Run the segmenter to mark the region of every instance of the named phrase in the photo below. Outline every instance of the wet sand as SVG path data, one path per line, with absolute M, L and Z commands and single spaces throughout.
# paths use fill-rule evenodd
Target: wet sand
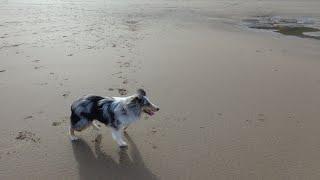
M 2 104 L 0 111 L 1 118 L 0 135 L 0 179 L 209 179 L 274 179 L 320 179 L 319 151 L 320 83 L 320 44 L 319 40 L 284 35 L 274 32 L 246 28 L 242 23 L 244 19 L 260 16 L 311 17 L 315 20 L 314 26 L 319 29 L 320 15 L 320 1 L 255 1 L 115 1 L 32 1 L 27 3 L 17 0 L 13 1 L 0 1 L 0 100 Z M 80 134 L 81 141 L 74 143 L 69 142 L 67 131 L 70 104 L 75 98 L 89 93 L 102 95 L 117 96 L 130 94 L 140 87 L 145 88 L 152 101 L 161 107 L 161 111 L 152 117 L 145 117 L 128 129 L 129 149 L 121 152 L 111 138 L 109 129 L 102 127 L 101 136 L 91 128 Z

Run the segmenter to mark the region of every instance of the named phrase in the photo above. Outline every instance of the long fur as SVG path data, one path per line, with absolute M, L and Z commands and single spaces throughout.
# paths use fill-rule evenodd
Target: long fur
M 71 106 L 71 114 L 70 119 L 71 123 L 70 128 L 70 136 L 72 140 L 77 140 L 76 136 L 74 135 L 74 131 L 81 131 L 92 125 L 97 129 L 98 128 L 94 121 L 96 120 L 112 128 L 112 133 L 113 137 L 121 147 L 126 145 L 122 138 L 122 133 L 123 129 L 127 128 L 130 124 L 140 119 L 142 112 L 144 112 L 150 115 L 159 110 L 159 108 L 150 102 L 146 95 L 145 90 L 139 89 L 136 94 L 131 96 L 125 97 L 104 97 L 92 95 L 88 95 L 81 98 L 73 102 Z

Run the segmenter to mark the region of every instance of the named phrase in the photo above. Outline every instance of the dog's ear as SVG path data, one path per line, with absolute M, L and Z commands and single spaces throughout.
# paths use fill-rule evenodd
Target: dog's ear
M 142 89 L 138 89 L 137 92 L 138 97 L 141 98 L 144 96 L 146 96 L 146 92 Z

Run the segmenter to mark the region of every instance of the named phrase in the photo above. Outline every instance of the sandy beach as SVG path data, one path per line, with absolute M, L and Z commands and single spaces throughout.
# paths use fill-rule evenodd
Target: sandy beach
M 314 0 L 244 0 L 201 0 L 163 0 L 157 1 L 135 0 L 131 1 L 95 0 L 91 1 L 57 0 L 33 0 L 26 2 L 22 0 L 0 0 L 0 102 L 0 179 L 102 179 L 123 180 L 127 179 L 196 180 L 286 180 L 316 180 L 320 178 L 320 120 L 320 70 L 320 47 L 319 32 L 282 32 L 284 25 L 297 25 L 318 30 L 320 26 L 320 1 Z M 107 127 L 102 127 L 99 134 L 91 128 L 79 134 L 80 141 L 73 143 L 68 136 L 70 105 L 76 98 L 86 94 L 95 94 L 105 96 L 124 96 L 133 94 L 139 88 L 144 88 L 153 102 L 160 106 L 161 110 L 153 117 L 143 116 L 140 121 L 129 128 L 126 138 L 129 144 L 128 150 L 119 150 Z M 248 20 L 259 23 L 259 28 L 248 27 L 244 22 Z M 299 19 L 307 19 L 302 24 Z M 267 29 L 270 24 L 275 27 Z

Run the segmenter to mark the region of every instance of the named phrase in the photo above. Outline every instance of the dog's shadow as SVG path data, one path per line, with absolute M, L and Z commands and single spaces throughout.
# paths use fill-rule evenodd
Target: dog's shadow
M 131 159 L 130 158 L 127 149 L 120 149 L 118 153 L 119 153 L 119 163 L 102 151 L 101 150 L 101 135 L 98 135 L 95 141 L 94 150 L 95 148 L 95 155 L 92 150 L 86 141 L 80 139 L 76 142 L 72 142 L 72 146 L 75 158 L 78 164 L 80 179 L 84 180 L 101 179 L 119 180 L 134 179 L 156 180 L 158 178 L 145 166 L 140 154 L 135 144 L 129 136 L 130 135 L 126 135 L 128 142 L 130 151 Z

